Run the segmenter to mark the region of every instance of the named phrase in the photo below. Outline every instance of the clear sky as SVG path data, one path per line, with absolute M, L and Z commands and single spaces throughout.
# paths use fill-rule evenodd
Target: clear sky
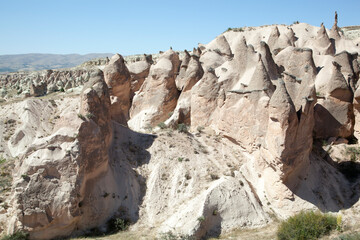
M 72 53 L 118 53 L 125 55 L 144 53 L 155 53 L 161 50 L 166 50 L 171 46 L 176 50 L 192 49 L 199 43 L 207 43 L 229 27 L 256 26 L 271 24 L 290 24 L 296 21 L 304 22 L 318 26 L 323 22 L 327 28 L 331 28 L 334 20 L 334 12 L 338 10 L 339 18 L 339 26 L 360 25 L 360 0 L 314 0 L 270 1 L 210 0 L 140 0 L 23 0 L 0 0 L 0 54 L 47 53 L 67 54 Z

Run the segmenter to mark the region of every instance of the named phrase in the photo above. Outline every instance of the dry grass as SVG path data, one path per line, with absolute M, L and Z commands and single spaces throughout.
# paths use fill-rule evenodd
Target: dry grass
M 83 240 L 88 239 L 115 240 L 123 239 L 130 240 L 151 240 L 156 239 L 156 236 L 152 233 L 146 230 L 147 231 L 129 231 L 121 232 L 114 234 L 104 236 L 88 237 L 83 237 L 73 238 L 71 239 Z

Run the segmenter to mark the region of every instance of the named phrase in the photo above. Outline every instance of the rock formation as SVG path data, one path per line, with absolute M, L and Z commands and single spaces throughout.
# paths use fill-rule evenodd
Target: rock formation
M 168 117 L 169 113 L 175 109 L 179 93 L 176 87 L 175 81 L 176 75 L 180 66 L 180 62 L 177 53 L 170 49 L 161 55 L 157 63 L 150 68 L 149 76 L 145 81 L 138 93 L 134 97 L 130 113 L 131 120 L 128 123 L 131 128 L 136 129 L 143 129 L 148 126 L 155 126 L 159 123 L 165 121 Z
M 144 59 L 141 61 L 134 62 L 127 65 L 128 69 L 130 73 L 131 81 L 131 97 L 133 97 L 135 93 L 139 90 L 148 75 L 152 62 L 153 64 L 152 55 L 145 55 L 144 53 Z
M 104 74 L 105 80 L 110 90 L 111 102 L 111 111 L 112 119 L 125 125 L 129 118 L 130 101 L 131 93 L 131 83 L 130 74 L 122 56 L 116 53 L 110 60 L 109 64 L 105 66 L 104 70 Z
M 207 44 L 201 44 L 192 51 L 176 52 L 171 49 L 159 54 L 124 57 L 116 53 L 110 60 L 72 69 L 43 71 L 32 73 L 14 73 L 0 76 L 0 113 L 0 151 L 3 157 L 14 163 L 14 170 L 11 183 L 0 189 L 0 229 L 9 233 L 19 230 L 29 232 L 32 239 L 46 239 L 82 235 L 95 228 L 102 232 L 107 232 L 109 219 L 118 218 L 129 220 L 132 225 L 130 231 L 145 231 L 152 237 L 167 231 L 193 236 L 197 239 L 214 237 L 237 228 L 254 228 L 270 224 L 276 218 L 283 219 L 299 211 L 318 208 L 322 211 L 341 212 L 346 220 L 360 221 L 359 216 L 352 214 L 360 208 L 358 189 L 360 170 L 358 157 L 349 153 L 351 147 L 345 144 L 360 136 L 359 46 L 339 33 L 336 16 L 332 30 L 300 23 L 289 26 L 279 25 L 226 31 Z
M 318 89 L 320 94 L 323 94 L 324 99 L 319 100 L 318 104 L 315 106 L 316 122 L 314 132 L 315 130 L 315 136 L 320 138 L 339 137 L 350 137 L 353 133 L 354 121 L 352 99 L 353 94 L 341 71 L 341 66 L 336 62 L 332 62 L 332 67 L 331 78 L 327 77 L 327 81 L 322 81 L 322 85 L 318 84 Z

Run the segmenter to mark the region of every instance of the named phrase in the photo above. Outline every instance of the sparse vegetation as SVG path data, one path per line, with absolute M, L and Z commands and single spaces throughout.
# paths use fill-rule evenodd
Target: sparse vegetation
M 359 159 L 360 153 L 360 148 L 358 147 L 349 147 L 347 148 L 346 149 L 346 153 L 349 157 L 350 155 L 350 160 L 354 162 L 358 160 L 356 159 Z
M 10 190 L 12 178 L 11 173 L 12 166 L 11 161 L 9 161 L 5 158 L 2 156 L 0 156 L 0 193 Z
M 147 124 L 145 128 L 146 131 L 148 132 L 152 132 L 153 129 L 151 125 L 149 124 Z
M 216 180 L 219 179 L 219 176 L 215 174 L 210 174 L 210 176 L 212 180 Z
M 197 220 L 200 222 L 201 222 L 205 221 L 205 217 L 204 216 L 200 216 L 200 218 L 199 216 Z
M 87 119 L 84 117 L 85 116 L 79 113 L 78 115 L 77 113 L 78 118 L 79 118 L 85 121 Z
M 309 211 L 311 212 L 302 212 L 282 222 L 279 227 L 277 231 L 277 235 L 279 240 L 285 240 L 292 239 L 296 240 L 315 239 L 327 234 L 332 230 L 337 229 L 337 221 L 336 217 L 327 214 L 323 214 L 319 212 Z
M 0 156 L 0 165 L 6 162 L 6 159 L 4 158 L 2 157 L 4 156 Z
M 180 124 L 178 124 L 177 127 L 178 132 L 185 133 L 189 132 L 188 131 L 188 126 L 186 124 L 182 123 Z
M 167 127 L 165 123 L 164 122 L 160 122 L 157 126 L 161 129 L 166 129 Z
M 86 113 L 86 118 L 91 119 L 95 117 L 96 116 L 92 113 Z
M 159 240 L 195 240 L 195 238 L 191 236 L 187 235 L 185 235 L 181 234 L 177 235 L 170 231 L 163 233 L 161 233 L 159 238 L 156 239 Z
M 24 179 L 24 180 L 28 182 L 29 180 L 30 182 L 30 177 L 28 175 L 24 174 L 20 176 Z
M 130 222 L 127 220 L 120 218 L 111 218 L 108 222 L 108 231 L 109 233 L 113 233 L 121 231 L 125 231 L 129 228 Z
M 360 240 L 360 234 L 358 231 L 357 233 L 353 233 L 343 234 L 341 235 L 337 238 L 334 240 Z
M 22 232 L 23 231 L 19 231 L 11 235 L 7 235 L 1 238 L 1 240 L 25 240 L 29 239 L 29 237 L 28 233 Z
M 242 27 L 238 28 L 231 28 L 229 27 L 225 32 L 231 31 L 238 32 L 243 32 L 244 30 Z

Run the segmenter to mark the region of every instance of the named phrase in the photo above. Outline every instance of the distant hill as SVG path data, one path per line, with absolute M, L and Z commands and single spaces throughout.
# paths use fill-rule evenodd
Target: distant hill
M 108 56 L 110 57 L 114 54 L 110 53 L 93 53 L 84 55 L 76 54 L 42 54 L 32 53 L 30 54 L 4 55 L 0 55 L 0 72 L 31 71 L 50 69 L 67 68 L 76 66 L 86 61 L 96 58 L 102 58 Z

